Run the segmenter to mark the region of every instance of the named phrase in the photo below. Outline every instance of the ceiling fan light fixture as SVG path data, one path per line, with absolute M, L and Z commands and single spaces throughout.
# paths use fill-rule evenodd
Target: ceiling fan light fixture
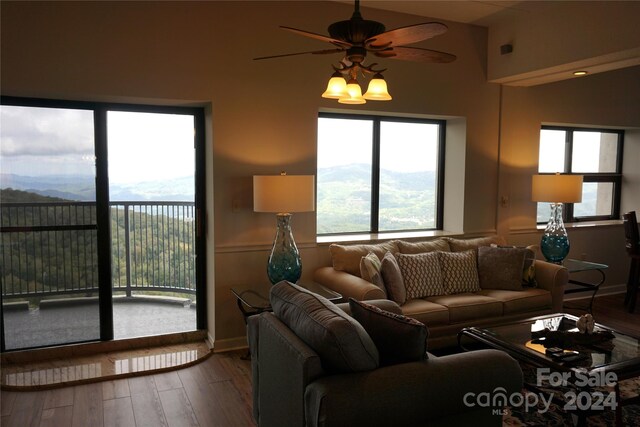
M 367 102 L 362 95 L 362 91 L 360 86 L 356 80 L 352 78 L 349 81 L 346 86 L 346 88 L 348 95 L 345 97 L 339 99 L 338 102 L 344 104 L 363 104 Z
M 349 97 L 349 93 L 347 91 L 347 84 L 345 78 L 337 70 L 331 77 L 328 83 L 327 88 L 321 96 L 324 98 L 335 99 L 339 99 Z
M 367 92 L 362 96 L 366 100 L 387 101 L 392 99 L 391 95 L 388 93 L 387 84 L 383 77 L 381 73 L 376 73 L 370 81 L 368 87 Z

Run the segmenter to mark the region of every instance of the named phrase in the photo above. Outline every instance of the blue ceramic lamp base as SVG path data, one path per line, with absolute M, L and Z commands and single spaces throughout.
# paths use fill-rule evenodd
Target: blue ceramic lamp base
M 562 203 L 551 203 L 551 215 L 541 240 L 541 251 L 548 262 L 559 264 L 565 259 L 569 252 L 570 245 L 567 233 L 562 220 Z
M 267 264 L 267 273 L 272 285 L 284 280 L 295 283 L 300 279 L 302 268 L 301 258 L 293 237 L 290 224 L 292 214 L 277 214 L 277 230 L 272 249 Z

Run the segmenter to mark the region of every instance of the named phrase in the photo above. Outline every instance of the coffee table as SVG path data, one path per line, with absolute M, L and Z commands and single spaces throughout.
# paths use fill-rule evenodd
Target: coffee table
M 578 417 L 578 425 L 584 425 L 587 417 L 602 409 L 616 409 L 616 420 L 621 421 L 620 405 L 639 402 L 637 397 L 624 402 L 620 401 L 619 381 L 640 376 L 640 339 L 626 335 L 600 324 L 596 324 L 594 331 L 600 334 L 611 333 L 612 338 L 600 343 L 569 344 L 565 338 L 573 337 L 577 341 L 583 341 L 584 336 L 578 336 L 576 325 L 577 317 L 567 314 L 552 314 L 496 326 L 479 328 L 477 327 L 465 328 L 458 335 L 458 342 L 461 348 L 465 350 L 480 346 L 502 350 L 508 353 L 517 360 L 538 367 L 536 384 L 524 383 L 528 389 L 535 392 L 539 390 L 541 372 L 553 385 L 575 387 L 574 394 L 563 397 L 575 400 L 573 405 L 564 404 L 565 409 L 574 410 Z M 564 343 L 564 352 L 575 350 L 586 358 L 571 362 L 564 362 L 546 353 L 547 347 L 557 347 L 558 335 Z M 613 385 L 615 394 L 612 404 L 607 406 L 607 401 L 597 402 L 599 397 L 594 390 L 599 387 Z M 549 338 L 555 339 L 551 344 L 547 344 Z

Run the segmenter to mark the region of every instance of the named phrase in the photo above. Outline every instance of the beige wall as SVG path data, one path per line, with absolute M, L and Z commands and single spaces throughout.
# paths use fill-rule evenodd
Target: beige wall
M 488 80 L 504 83 L 509 82 L 520 85 L 523 80 L 552 81 L 564 78 L 573 71 L 585 69 L 595 72 L 609 69 L 614 63 L 619 66 L 640 65 L 640 32 L 637 28 L 637 18 L 640 14 L 640 1 L 541 1 L 522 1 L 513 7 L 505 9 L 491 19 L 494 23 L 490 28 L 488 40 Z M 511 44 L 514 52 L 504 55 L 500 51 L 500 45 Z
M 275 216 L 252 212 L 251 175 L 276 173 L 284 169 L 293 174 L 316 174 L 316 122 L 318 110 L 330 108 L 348 109 L 320 97 L 336 56 L 303 56 L 267 61 L 251 61 L 256 56 L 326 48 L 325 44 L 278 30 L 280 24 L 325 34 L 326 24 L 349 17 L 353 6 L 334 2 L 273 2 L 135 3 L 131 2 L 21 3 L 2 2 L 1 31 L 1 94 L 106 101 L 163 103 L 207 106 L 208 263 L 209 327 L 218 348 L 244 344 L 244 325 L 229 288 L 237 284 L 267 291 L 266 259 L 275 230 Z M 640 127 L 638 94 L 639 68 L 536 88 L 504 88 L 486 81 L 486 28 L 448 22 L 449 33 L 419 45 L 456 54 L 459 60 L 451 64 L 420 64 L 390 60 L 378 61 L 389 69 L 385 74 L 394 100 L 388 103 L 371 103 L 350 110 L 455 117 L 455 135 L 462 135 L 462 146 L 455 146 L 465 165 L 448 164 L 450 174 L 459 178 L 462 199 L 451 201 L 453 224 L 462 213 L 462 231 L 467 234 L 502 232 L 515 242 L 535 243 L 540 238 L 533 225 L 533 204 L 528 200 L 529 180 L 537 158 L 537 132 L 542 121 Z M 293 225 L 304 263 L 303 278 L 310 278 L 315 267 L 329 263 L 327 245 L 316 245 L 314 213 L 295 214 Z M 612 247 L 619 245 L 620 226 L 595 230 L 581 230 L 575 240 L 589 247 L 592 236 Z M 388 29 L 420 22 L 425 18 L 364 9 L 365 18 L 383 21 Z M 498 208 L 498 194 L 510 197 L 506 208 Z M 589 249 L 595 260 L 601 253 Z M 624 281 L 615 275 L 616 284 Z

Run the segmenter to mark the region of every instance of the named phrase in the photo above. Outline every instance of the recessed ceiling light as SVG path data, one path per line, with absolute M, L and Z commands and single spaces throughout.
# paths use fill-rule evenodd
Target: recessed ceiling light
M 588 74 L 588 71 L 581 70 L 583 71 L 577 71 L 573 72 L 573 75 L 576 76 L 583 76 Z

